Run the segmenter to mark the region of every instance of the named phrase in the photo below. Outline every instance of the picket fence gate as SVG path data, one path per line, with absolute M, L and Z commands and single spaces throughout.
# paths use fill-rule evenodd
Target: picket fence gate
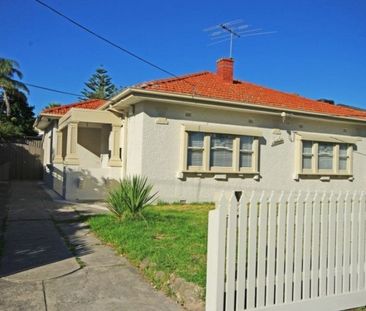
M 223 195 L 209 215 L 207 268 L 206 311 L 281 310 L 342 310 L 366 305 L 365 266 L 365 225 L 366 197 L 364 193 L 326 193 L 242 192 L 239 203 L 233 193 L 229 199 Z

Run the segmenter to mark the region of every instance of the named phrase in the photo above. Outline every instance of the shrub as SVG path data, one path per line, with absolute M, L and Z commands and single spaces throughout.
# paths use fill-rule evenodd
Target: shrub
M 137 218 L 142 217 L 142 212 L 145 207 L 150 204 L 155 200 L 157 196 L 157 192 L 152 194 L 151 193 L 153 186 L 149 184 L 146 177 L 138 176 L 134 176 L 130 177 L 127 177 L 120 181 L 115 189 L 111 190 L 109 193 L 107 200 L 109 210 L 120 220 L 126 217 Z

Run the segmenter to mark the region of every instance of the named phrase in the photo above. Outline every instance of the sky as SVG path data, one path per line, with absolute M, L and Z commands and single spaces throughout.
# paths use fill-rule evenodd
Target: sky
M 209 1 L 190 0 L 180 1 L 171 1 L 63 0 L 42 0 L 48 4 L 87 27 L 136 54 L 177 75 L 209 70 L 215 72 L 217 59 L 229 56 L 229 42 L 211 45 L 208 33 L 202 30 L 217 24 L 238 19 L 253 27 L 276 33 L 264 36 L 248 37 L 235 40 L 233 50 L 235 78 L 314 99 L 327 98 L 339 103 L 366 108 L 366 0 L 319 0 L 307 1 L 303 0 Z M 123 88 L 140 82 L 169 77 L 166 73 L 157 70 L 108 45 L 66 21 L 32 0 L 0 0 L 1 19 L 0 26 L 0 57 L 17 60 L 24 75 L 23 81 L 34 84 L 79 94 L 85 83 L 100 65 L 107 69 L 114 83 Z M 47 104 L 54 102 L 66 104 L 78 101 L 77 97 L 30 88 L 29 102 L 38 114 Z

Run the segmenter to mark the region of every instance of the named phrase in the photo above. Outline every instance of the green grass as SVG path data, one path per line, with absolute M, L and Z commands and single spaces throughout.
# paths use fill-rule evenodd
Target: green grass
M 115 247 L 119 253 L 124 255 L 137 266 L 143 259 L 148 258 L 154 265 L 153 271 L 162 271 L 168 274 L 174 273 L 178 276 L 183 278 L 187 281 L 195 283 L 205 288 L 208 212 L 215 207 L 211 204 L 177 205 L 172 205 L 150 206 L 144 212 L 144 216 L 145 220 L 141 219 L 137 220 L 123 220 L 120 222 L 115 218 L 109 215 L 91 217 L 88 221 L 92 230 L 106 243 Z M 154 281 L 151 271 L 151 269 L 146 269 L 146 275 Z

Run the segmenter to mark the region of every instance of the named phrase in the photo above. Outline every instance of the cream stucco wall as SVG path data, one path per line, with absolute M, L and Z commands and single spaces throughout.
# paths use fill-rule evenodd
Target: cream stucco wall
M 110 187 L 114 185 L 121 177 L 122 173 L 121 167 L 109 167 L 108 162 L 109 146 L 111 146 L 111 125 L 100 125 L 78 126 L 77 152 L 79 159 L 79 165 L 68 165 L 51 163 L 50 159 L 55 156 L 57 141 L 57 121 L 44 131 L 44 137 L 43 146 L 45 153 L 44 165 L 45 169 L 44 180 L 49 187 L 68 200 L 99 200 L 104 199 Z M 65 158 L 66 152 L 67 130 L 63 130 L 63 155 Z M 102 164 L 102 154 L 107 158 Z M 50 155 L 51 149 L 53 157 Z
M 148 177 L 160 194 L 160 199 L 166 201 L 213 201 L 221 191 L 247 190 L 251 189 L 276 190 L 336 190 L 365 190 L 366 182 L 366 174 L 363 173 L 366 167 L 366 135 L 365 126 L 318 119 L 312 120 L 289 115 L 283 123 L 279 112 L 277 116 L 235 111 L 223 111 L 205 108 L 160 104 L 150 102 L 135 105 L 134 114 L 128 117 L 127 164 L 126 170 L 128 174 L 142 174 Z M 246 128 L 258 128 L 262 130 L 263 135 L 260 139 L 260 158 L 259 162 L 260 178 L 257 182 L 252 176 L 241 177 L 228 175 L 228 180 L 214 180 L 213 174 L 200 176 L 192 175 L 186 175 L 183 180 L 177 178 L 177 174 L 180 170 L 181 144 L 181 132 L 182 124 L 201 124 L 217 126 L 230 125 L 241 129 Z M 346 178 L 340 179 L 332 178 L 329 182 L 320 181 L 319 177 L 307 179 L 294 180 L 295 168 L 295 150 L 294 131 L 321 133 L 325 134 L 359 136 L 363 138 L 357 144 L 357 148 L 354 152 L 354 165 L 353 172 L 354 180 L 350 181 Z M 274 146 L 270 146 L 274 138 L 273 129 L 278 129 L 285 143 Z M 156 124 L 158 117 L 166 117 L 169 124 Z
M 80 166 L 86 168 L 84 169 L 91 168 L 95 168 L 100 167 L 101 162 L 100 158 L 101 150 L 101 143 L 102 139 L 101 134 L 101 128 L 94 128 L 82 127 L 78 126 L 77 152 L 79 159 Z
M 73 201 L 99 200 L 103 200 L 106 196 L 110 188 L 116 184 L 120 178 L 120 172 L 121 168 L 90 168 L 86 169 L 79 166 L 66 166 L 65 168 L 64 181 L 65 193 L 64 195 L 65 199 Z
M 43 149 L 44 153 L 43 160 L 44 173 L 43 175 L 44 181 L 49 187 L 53 188 L 53 182 L 54 184 L 52 173 L 52 165 L 55 154 L 55 149 L 57 137 L 56 136 L 57 125 L 57 121 L 54 121 L 50 123 L 50 124 L 44 131 L 43 136 L 44 134 L 43 141 Z
M 145 115 L 142 110 L 143 106 L 139 105 L 140 106 L 136 107 L 134 112 L 130 112 L 124 127 L 122 131 L 127 131 L 126 136 L 127 148 L 126 153 L 126 157 L 122 159 L 123 164 L 122 165 L 126 167 L 124 171 L 126 176 L 137 174 L 139 175 L 143 174 L 142 167 L 143 160 L 143 156 L 144 142 L 146 142 L 144 127 L 144 119 Z M 126 146 L 124 143 L 122 146 Z
M 57 121 L 54 121 L 49 124 L 51 125 L 44 130 L 43 147 L 44 153 L 43 160 L 43 164 L 46 165 L 52 163 L 53 158 L 55 154 L 55 143 L 56 139 Z

